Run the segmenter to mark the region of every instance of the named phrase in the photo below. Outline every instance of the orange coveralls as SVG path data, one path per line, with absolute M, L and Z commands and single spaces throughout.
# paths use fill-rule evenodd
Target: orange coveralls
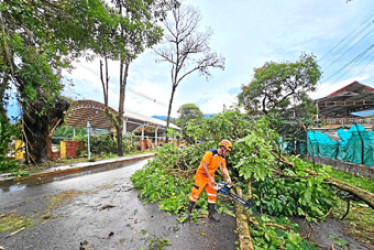
M 188 199 L 192 202 L 196 202 L 198 199 L 201 193 L 205 188 L 208 195 L 208 203 L 215 204 L 217 199 L 217 191 L 209 185 L 209 178 L 205 173 L 202 167 L 203 163 L 204 162 L 208 163 L 207 168 L 211 176 L 214 178 L 215 172 L 219 166 L 226 166 L 226 162 L 225 159 L 218 155 L 218 150 L 208 150 L 205 154 L 200 164 L 195 177 L 195 185 L 192 189 L 192 193 Z

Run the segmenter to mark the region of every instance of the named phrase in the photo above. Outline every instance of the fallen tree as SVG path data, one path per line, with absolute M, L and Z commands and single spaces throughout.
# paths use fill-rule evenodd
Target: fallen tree
M 373 209 L 374 209 L 374 194 L 355 186 L 349 184 L 333 178 L 330 177 L 326 179 L 326 181 L 324 183 L 335 186 L 336 187 L 351 194 L 352 194 L 366 203 Z
M 355 186 L 350 184 L 331 177 L 326 177 L 326 179 L 322 183 L 327 184 L 335 187 L 343 191 L 345 191 L 349 193 L 359 199 L 363 201 L 373 209 L 374 209 L 374 194 L 368 191 Z M 276 159 L 280 162 L 281 162 L 287 166 L 294 167 L 296 167 L 294 165 L 278 154 L 280 156 Z M 306 172 L 312 176 L 318 176 L 319 173 L 316 171 L 308 169 L 305 169 Z M 280 174 L 280 171 L 275 173 Z
M 253 250 L 255 249 L 253 245 L 252 238 L 250 234 L 248 223 L 248 218 L 245 212 L 245 208 L 238 203 L 236 203 L 235 206 L 236 216 L 236 220 L 238 235 L 240 243 L 240 245 L 239 243 L 240 249 L 244 249 Z M 236 191 L 238 196 L 242 198 L 242 190 L 238 187 L 236 187 Z
M 177 214 L 180 222 L 184 222 L 188 203 L 188 197 L 193 184 L 194 170 L 199 165 L 203 152 L 209 149 L 217 147 L 219 139 L 228 138 L 235 142 L 234 149 L 227 159 L 232 179 L 237 186 L 238 194 L 251 199 L 260 213 L 254 217 L 251 210 L 245 209 L 238 204 L 234 205 L 217 201 L 218 211 L 233 215 L 235 211 L 241 249 L 262 249 L 277 248 L 282 249 L 292 248 L 313 249 L 313 246 L 298 234 L 298 225 L 290 223 L 287 216 L 305 217 L 309 221 L 317 221 L 326 217 L 336 203 L 335 195 L 332 186 L 345 191 L 351 192 L 369 204 L 373 195 L 366 191 L 334 179 L 330 175 L 331 167 L 324 165 L 316 165 L 312 163 L 295 157 L 284 155 L 278 150 L 277 142 L 279 138 L 276 132 L 269 128 L 269 124 L 265 119 L 257 121 L 248 121 L 237 112 L 229 111 L 212 118 L 200 127 L 204 132 L 204 143 L 180 150 L 169 143 L 158 150 L 153 161 L 148 163 L 143 169 L 136 172 L 131 178 L 135 187 L 140 189 L 139 195 L 146 201 L 159 203 L 159 208 L 171 213 Z M 192 220 L 196 221 L 207 213 L 207 202 L 202 196 L 198 201 L 192 215 Z

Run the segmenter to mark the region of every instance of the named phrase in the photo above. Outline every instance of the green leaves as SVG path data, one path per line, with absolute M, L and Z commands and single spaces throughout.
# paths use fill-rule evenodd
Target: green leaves
M 199 134 L 199 139 L 203 139 L 203 143 L 180 150 L 172 144 L 168 144 L 157 150 L 154 160 L 141 170 L 137 171 L 131 178 L 135 187 L 140 188 L 139 195 L 151 202 L 158 201 L 160 209 L 179 216 L 179 221 L 183 223 L 193 182 L 194 171 L 200 163 L 202 155 L 206 150 L 217 147 L 219 138 L 229 138 L 234 142 L 233 149 L 228 156 L 227 161 L 233 182 L 241 187 L 245 193 L 250 182 L 252 191 L 253 202 L 265 216 L 252 218 L 259 222 L 258 226 L 251 225 L 251 232 L 256 249 L 315 249 L 312 245 L 302 239 L 295 230 L 299 229 L 298 225 L 291 224 L 285 216 L 300 216 L 312 221 L 322 217 L 335 202 L 329 188 L 322 182 L 329 174 L 331 170 L 326 166 L 317 166 L 316 170 L 321 170 L 317 176 L 310 176 L 306 169 L 315 169 L 313 164 L 298 158 L 280 154 L 278 146 L 279 136 L 277 132 L 270 128 L 270 121 L 264 118 L 260 120 L 250 120 L 238 112 L 232 110 L 217 115 L 205 120 L 200 127 L 195 129 Z M 197 221 L 199 215 L 207 214 L 207 204 L 206 193 L 203 192 L 197 203 L 192 215 L 192 220 Z M 235 216 L 230 203 L 221 203 L 219 198 L 217 202 L 217 211 Z M 235 129 L 236 124 L 240 129 Z
M 255 195 L 263 198 L 256 204 L 259 206 L 268 214 L 274 216 L 284 215 L 289 216 L 295 215 L 304 216 L 311 219 L 314 218 L 321 218 L 335 202 L 333 195 L 325 185 L 321 183 L 320 177 L 310 177 L 302 178 L 307 175 L 303 172 L 295 171 L 291 178 L 277 178 L 273 176 L 269 177 L 262 181 L 256 182 L 252 185 Z M 305 165 L 309 165 L 309 163 L 305 161 Z M 300 180 L 297 176 L 301 176 Z
M 254 76 L 250 83 L 242 88 L 243 92 L 238 95 L 239 103 L 250 113 L 254 115 L 262 114 L 268 116 L 272 121 L 272 125 L 276 130 L 286 141 L 290 138 L 294 139 L 301 135 L 305 134 L 305 132 L 301 122 L 307 125 L 311 123 L 310 119 L 315 113 L 315 107 L 312 101 L 308 96 L 309 93 L 314 91 L 317 83 L 321 75 L 316 59 L 313 55 L 302 55 L 299 61 L 282 63 L 268 62 L 263 66 L 254 70 L 255 72 Z
M 12 140 L 17 139 L 17 138 L 20 134 L 20 130 L 19 126 L 10 124 L 9 120 L 8 119 L 5 114 L 1 113 L 0 114 L 0 169 L 1 171 L 5 171 L 15 169 L 20 165 L 18 161 L 9 160 L 7 155 L 9 151 L 9 144 Z
M 315 249 L 312 245 L 305 240 L 301 238 L 299 234 L 293 231 L 293 230 L 298 228 L 297 224 L 292 224 L 287 218 L 283 217 L 273 219 L 265 215 L 260 217 L 256 217 L 255 219 L 259 224 L 259 226 L 251 226 L 251 234 L 253 237 L 252 239 L 256 249 L 287 249 Z M 282 230 L 281 227 L 286 228 L 286 230 Z
M 142 170 L 139 170 L 130 178 L 136 188 L 140 188 L 139 196 L 151 202 L 159 201 L 159 208 L 173 214 L 178 214 L 179 212 L 184 210 L 185 206 L 188 202 L 188 195 L 192 188 L 192 181 L 188 179 L 168 174 L 168 170 L 174 165 L 177 159 L 173 157 L 165 157 L 165 152 L 169 152 L 173 156 L 171 151 L 175 152 L 179 151 L 179 149 L 170 144 L 166 144 L 166 146 L 158 151 L 154 160 L 146 165 Z
M 204 119 L 204 115 L 200 110 L 195 104 L 184 104 L 178 109 L 178 113 L 180 114 L 179 118 L 177 121 L 177 125 L 182 128 L 183 133 L 183 137 L 188 139 L 191 143 L 194 142 L 194 138 L 188 138 L 186 131 L 190 131 L 192 125 L 193 126 L 199 127 L 202 123 Z
M 335 237 L 331 235 L 330 234 L 328 238 L 334 241 L 338 246 L 343 247 L 347 245 L 349 243 L 339 238 Z
M 240 175 L 247 181 L 252 178 L 255 180 L 262 181 L 266 178 L 272 176 L 271 170 L 276 168 L 277 166 L 273 152 L 273 145 L 272 141 L 277 139 L 277 134 L 266 126 L 266 120 L 262 120 L 256 122 L 252 121 L 251 124 L 255 130 L 248 132 L 247 136 L 238 140 L 234 144 L 235 153 L 233 157 L 232 156 L 234 168 L 238 169 Z

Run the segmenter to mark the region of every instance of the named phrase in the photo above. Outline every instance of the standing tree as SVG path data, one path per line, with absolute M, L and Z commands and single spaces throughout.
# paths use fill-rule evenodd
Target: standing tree
M 64 86 L 61 80 L 61 70 L 68 67 L 74 59 L 86 54 L 87 50 L 93 50 L 99 47 L 100 42 L 112 29 L 119 20 L 103 0 L 68 0 L 64 1 L 44 0 L 5 0 L 0 2 L 0 79 L 2 86 L 0 93 L 2 101 L 6 97 L 2 87 L 14 85 L 17 89 L 19 102 L 22 109 L 22 128 L 26 150 L 26 161 L 39 163 L 51 158 L 51 137 L 55 129 L 60 123 L 70 103 L 59 95 Z M 1 108 L 0 112 L 5 113 Z
M 168 1 L 162 0 L 143 1 L 141 0 L 113 0 L 118 14 L 124 19 L 119 24 L 115 31 L 114 40 L 111 40 L 110 45 L 115 48 L 117 52 L 109 54 L 105 50 L 105 46 L 102 47 L 105 65 L 105 70 L 103 70 L 103 64 L 100 60 L 101 79 L 103 90 L 105 106 L 108 106 L 108 84 L 109 80 L 108 73 L 108 58 L 114 60 L 119 60 L 119 96 L 118 115 L 114 117 L 109 108 L 104 109 L 106 114 L 116 129 L 117 143 L 117 152 L 119 156 L 123 156 L 123 118 L 125 111 L 125 104 L 126 90 L 129 68 L 132 61 L 147 48 L 151 47 L 158 42 L 159 42 L 162 36 L 162 29 L 156 25 L 156 21 L 163 18 L 168 5 Z
M 171 96 L 169 102 L 167 120 L 167 129 L 169 126 L 170 118 L 174 96 L 177 87 L 184 78 L 197 70 L 201 75 L 205 75 L 208 79 L 212 76 L 209 70 L 212 68 L 224 69 L 224 58 L 210 51 L 209 43 L 212 33 L 209 29 L 203 33 L 198 31 L 198 25 L 200 21 L 200 11 L 189 6 L 179 5 L 175 5 L 172 11 L 172 18 L 165 21 L 165 33 L 164 46 L 154 50 L 155 52 L 162 60 L 171 64 L 171 81 L 172 85 Z M 166 142 L 169 140 L 166 137 Z
M 321 75 L 319 68 L 314 56 L 303 55 L 298 62 L 292 63 L 278 63 L 272 62 L 266 63 L 263 67 L 253 70 L 255 71 L 254 78 L 247 86 L 243 86 L 243 91 L 239 96 L 239 101 L 248 110 L 261 110 L 265 115 L 274 110 L 284 110 L 302 103 L 308 97 L 306 93 L 315 91 L 315 87 Z
M 245 108 L 245 109 L 257 114 L 261 113 L 268 116 L 278 133 L 284 136 L 288 135 L 293 137 L 302 136 L 305 132 L 304 126 L 300 126 L 301 123 L 309 123 L 314 113 L 315 108 L 312 101 L 307 94 L 310 92 L 315 91 L 316 85 L 321 75 L 319 68 L 314 56 L 302 55 L 299 61 L 292 63 L 279 63 L 271 62 L 267 63 L 262 67 L 255 70 L 254 79 L 247 86 L 243 86 L 242 92 L 238 97 L 240 102 Z
M 183 104 L 178 110 L 179 115 L 179 119 L 177 121 L 177 125 L 182 129 L 183 137 L 187 139 L 189 139 L 189 138 L 186 134 L 186 129 L 187 123 L 192 123 L 193 125 L 197 125 L 202 124 L 202 123 L 204 119 L 204 115 L 199 108 L 199 107 L 194 104 Z M 192 140 L 189 142 L 193 142 Z

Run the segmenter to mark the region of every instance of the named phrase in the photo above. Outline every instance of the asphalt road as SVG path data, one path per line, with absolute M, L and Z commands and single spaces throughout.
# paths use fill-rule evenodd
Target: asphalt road
M 143 160 L 138 162 L 124 165 L 119 168 L 97 173 L 82 173 L 78 175 L 55 178 L 52 182 L 38 185 L 28 185 L 22 184 L 0 188 L 0 215 L 11 214 L 15 218 L 23 218 L 33 225 L 13 235 L 14 232 L 7 231 L 0 233 L 0 245 L 6 249 L 127 249 L 188 249 L 236 249 L 237 236 L 234 232 L 235 228 L 235 219 L 227 215 L 222 215 L 220 224 L 206 219 L 201 219 L 198 224 L 192 223 L 179 224 L 174 216 L 159 210 L 157 204 L 145 204 L 137 197 L 138 191 L 134 189 L 129 178 L 137 170 L 143 167 L 147 160 Z M 165 242 L 172 245 L 165 246 Z

